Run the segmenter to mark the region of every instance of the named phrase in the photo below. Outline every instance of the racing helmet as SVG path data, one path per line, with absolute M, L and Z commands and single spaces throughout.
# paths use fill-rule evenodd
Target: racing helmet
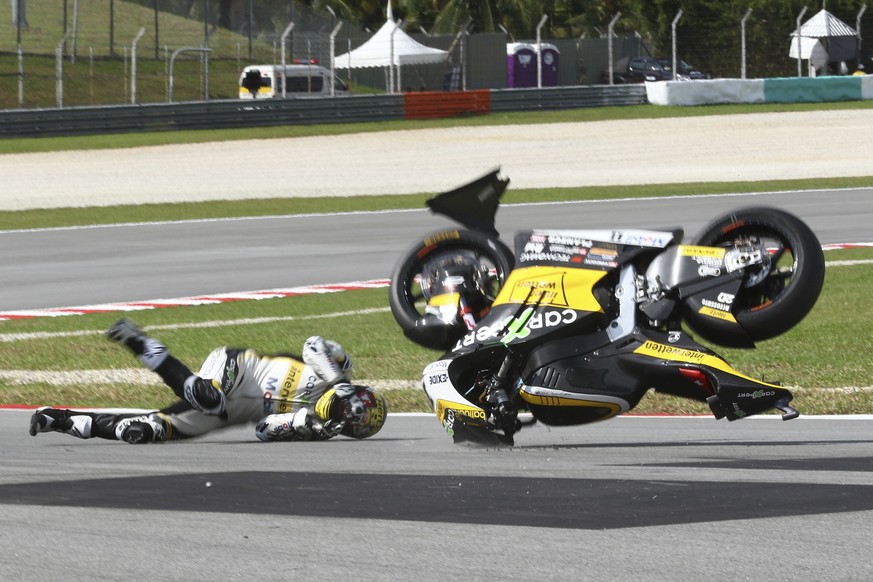
M 326 392 L 316 404 L 316 414 L 321 418 L 345 422 L 341 434 L 348 437 L 359 439 L 367 438 L 377 433 L 384 424 L 387 412 L 387 402 L 383 396 L 373 388 L 366 386 L 343 383 L 337 385 Z

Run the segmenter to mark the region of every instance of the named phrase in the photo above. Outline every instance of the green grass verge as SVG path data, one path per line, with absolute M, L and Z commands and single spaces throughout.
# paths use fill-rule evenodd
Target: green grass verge
M 387 290 L 372 290 L 325 296 L 303 297 L 140 312 L 134 318 L 168 343 L 179 357 L 195 366 L 211 348 L 223 343 L 254 346 L 266 352 L 292 349 L 314 332 L 344 342 L 354 353 L 358 377 L 375 380 L 415 379 L 436 354 L 405 340 L 387 310 Z M 870 313 L 873 301 L 867 292 L 873 276 L 869 265 L 829 268 L 824 292 L 815 310 L 797 328 L 754 351 L 718 350 L 741 371 L 805 387 L 797 392 L 796 406 L 805 414 L 873 413 L 873 398 L 868 391 L 852 391 L 851 387 L 869 387 L 873 367 L 864 351 L 873 323 L 856 315 Z M 73 336 L 1 342 L 4 370 L 36 370 L 61 371 L 132 367 L 135 363 L 127 354 L 101 337 L 118 313 L 60 318 L 0 322 L 0 334 L 70 332 Z M 873 103 L 852 103 L 770 106 L 717 106 L 693 108 L 659 108 L 651 106 L 497 115 L 457 120 L 269 128 L 257 137 L 286 137 L 380 130 L 504 123 L 533 123 L 802 110 L 867 108 Z M 130 222 L 241 216 L 239 204 L 231 202 L 204 203 L 0 212 L 0 229 L 13 229 Z M 762 182 L 513 190 L 504 196 L 505 203 L 724 193 L 797 189 L 866 187 L 873 185 L 873 177 Z M 34 405 L 48 403 L 76 406 L 115 406 L 158 407 L 172 400 L 166 388 L 156 385 L 72 383 L 62 386 L 36 382 L 22 384 L 0 378 L 0 403 Z M 248 138 L 250 130 L 210 132 L 182 132 L 77 138 L 0 140 L 0 153 L 124 147 Z M 290 214 L 402 208 L 421 208 L 429 194 L 343 198 L 259 200 L 246 205 L 246 215 Z M 635 411 L 645 413 L 708 413 L 704 405 L 655 394 L 646 397 Z M 420 390 L 391 390 L 390 395 L 393 410 L 426 410 L 427 404 Z M 871 258 L 873 250 L 829 251 L 828 260 Z M 330 313 L 372 309 L 371 313 L 338 317 L 320 317 Z M 261 317 L 275 319 L 255 325 L 234 320 Z M 183 327 L 196 322 L 224 322 L 208 328 Z
M 435 193 L 344 197 L 282 198 L 247 200 L 245 206 L 236 201 L 216 201 L 192 203 L 125 205 L 118 206 L 0 211 L 0 230 L 8 230 L 138 222 L 161 222 L 172 216 L 174 220 L 187 220 L 280 215 L 425 208 L 425 201 Z M 602 186 L 565 188 L 508 190 L 502 200 L 502 204 L 587 200 L 758 192 L 792 190 L 873 187 L 873 176 L 846 178 L 821 178 L 794 180 L 710 183 L 682 183 L 640 186 Z
M 219 345 L 252 346 L 265 352 L 297 350 L 307 336 L 317 333 L 340 341 L 354 356 L 356 377 L 375 382 L 401 379 L 415 382 L 426 364 L 440 355 L 436 352 L 421 348 L 405 339 L 387 308 L 387 289 L 378 289 L 327 295 L 295 297 L 195 307 L 178 307 L 133 313 L 132 318 L 170 346 L 175 355 L 195 368 L 211 349 Z M 754 377 L 762 376 L 798 388 L 795 403 L 803 414 L 873 413 L 873 393 L 854 389 L 873 386 L 873 363 L 869 356 L 867 338 L 873 336 L 873 319 L 857 315 L 873 312 L 873 297 L 867 291 L 873 278 L 873 265 L 828 267 L 824 289 L 816 307 L 802 323 L 784 335 L 761 344 L 757 350 L 736 350 L 713 347 L 739 370 Z M 4 370 L 38 370 L 58 373 L 73 370 L 137 368 L 137 362 L 124 350 L 104 339 L 103 333 L 119 314 L 86 315 L 0 322 L 0 339 Z M 158 383 L 146 386 L 122 382 L 92 384 L 73 381 L 62 386 L 46 383 L 22 383 L 0 378 L 0 403 L 34 405 L 158 407 L 174 400 L 168 389 Z M 708 413 L 705 405 L 652 393 L 634 411 L 638 413 Z M 420 389 L 395 389 L 387 392 L 394 411 L 427 411 L 427 403 Z M 873 249 L 827 251 L 826 261 L 873 259 Z M 9 334 L 41 334 L 76 334 L 32 339 L 15 339 Z
M 311 125 L 292 125 L 272 127 L 213 130 L 196 130 L 65 137 L 0 138 L 0 154 L 73 150 L 112 149 L 173 144 L 198 143 L 252 139 L 270 139 L 385 131 L 398 131 L 419 129 L 523 124 L 535 124 L 692 117 L 718 115 L 738 115 L 756 113 L 868 109 L 873 107 L 872 100 L 824 103 L 772 104 L 733 104 L 696 106 L 692 107 L 645 105 L 610 107 L 598 107 L 550 111 L 525 111 L 429 120 L 409 120 L 366 123 L 346 123 Z

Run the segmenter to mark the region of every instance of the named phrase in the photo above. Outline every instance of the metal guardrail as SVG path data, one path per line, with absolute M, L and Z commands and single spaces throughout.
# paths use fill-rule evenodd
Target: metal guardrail
M 571 109 L 592 107 L 633 105 L 646 104 L 647 100 L 645 85 L 635 85 L 558 87 L 538 89 L 511 89 L 491 91 L 491 112 L 499 112 Z
M 180 130 L 236 128 L 383 121 L 405 119 L 403 94 L 328 98 L 296 98 L 292 99 L 234 100 L 157 104 L 84 107 L 29 110 L 0 110 L 0 137 L 39 137 Z M 491 112 L 557 109 L 640 104 L 647 103 L 645 88 L 641 85 L 613 87 L 588 86 L 533 89 L 491 90 Z

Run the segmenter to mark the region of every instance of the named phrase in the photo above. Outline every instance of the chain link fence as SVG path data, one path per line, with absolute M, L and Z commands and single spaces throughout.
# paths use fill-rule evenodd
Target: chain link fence
M 238 31 L 218 26 L 218 0 L 190 0 L 183 15 L 169 12 L 171 0 L 141 0 L 140 4 L 119 0 L 12 0 L 11 15 L 5 4 L 0 29 L 0 109 L 37 108 L 154 103 L 238 98 L 240 73 L 247 64 L 281 64 L 284 45 L 286 63 L 303 62 L 331 66 L 331 33 L 338 22 L 329 14 L 317 13 L 296 2 L 289 2 L 287 15 L 261 12 L 257 2 L 234 3 L 248 10 L 235 15 Z M 600 84 L 605 80 L 611 52 L 614 63 L 625 57 L 642 55 L 672 57 L 674 41 L 678 57 L 713 77 L 748 78 L 796 76 L 798 62 L 788 56 L 790 36 L 796 25 L 797 13 L 736 13 L 734 26 L 708 24 L 697 15 L 694 26 L 680 24 L 674 40 L 669 24 L 673 16 L 665 15 L 667 24 L 659 38 L 639 34 L 618 18 L 610 52 L 606 21 L 598 38 L 550 39 L 548 23 L 543 29 L 542 42 L 555 46 L 555 83 L 562 86 Z M 406 31 L 419 43 L 448 51 L 448 60 L 438 65 L 403 66 L 402 91 L 420 91 L 505 88 L 510 86 L 507 44 L 519 40 L 502 33 L 481 33 L 432 36 L 423 31 Z M 349 85 L 352 94 L 386 93 L 389 73 L 381 69 L 337 70 L 337 76 Z M 873 52 L 862 42 L 866 32 L 873 34 L 873 13 L 835 12 L 836 16 L 861 32 L 857 58 L 848 60 L 845 71 L 854 71 L 859 63 L 869 63 Z M 335 54 L 342 54 L 363 44 L 374 33 L 344 23 L 334 39 Z M 26 9 L 17 20 L 15 10 L 19 5 Z M 180 1 L 171 2 L 178 12 Z M 836 62 L 831 69 L 840 73 Z

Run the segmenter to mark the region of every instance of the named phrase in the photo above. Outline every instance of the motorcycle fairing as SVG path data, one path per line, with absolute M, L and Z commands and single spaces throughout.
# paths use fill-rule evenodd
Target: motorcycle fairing
M 498 237 L 498 232 L 495 227 L 495 218 L 501 197 L 511 180 L 499 178 L 499 167 L 481 177 L 450 191 L 438 195 L 426 201 L 427 206 L 435 213 L 444 215 L 473 230 L 477 230 Z
M 464 398 L 455 387 L 448 373 L 451 360 L 440 360 L 427 366 L 423 373 L 423 386 L 426 394 L 430 400 L 440 423 L 456 444 L 469 441 L 489 445 L 503 445 L 512 443 L 512 439 L 494 432 L 494 426 L 488 422 L 488 413 L 480 406 Z
M 565 341 L 548 342 L 531 350 L 521 371 L 523 382 L 519 388 L 519 395 L 536 418 L 546 424 L 559 425 L 582 424 L 606 419 L 634 408 L 649 389 L 707 402 L 716 417 L 734 420 L 776 408 L 783 410 L 787 419 L 797 414 L 788 405 L 792 397 L 790 392 L 778 385 L 753 379 L 735 370 L 723 359 L 681 332 L 638 331 L 617 342 L 610 342 L 604 331 L 575 346 Z
M 564 336 L 582 331 L 589 332 L 595 323 L 604 319 L 604 308 L 594 294 L 595 285 L 607 274 L 603 271 L 545 266 L 536 266 L 516 269 L 510 275 L 491 307 L 490 311 L 476 326 L 456 343 L 451 353 L 461 353 L 494 344 L 513 345 L 538 341 L 547 336 L 559 335 Z
M 697 370 L 706 376 L 704 382 L 710 384 L 711 395 L 705 398 L 717 420 L 726 417 L 731 421 L 775 409 L 783 410 L 783 420 L 795 418 L 799 414 L 788 405 L 793 397 L 790 391 L 777 384 L 754 379 L 737 371 L 723 359 L 712 352 L 701 347 L 697 350 L 665 344 L 661 342 L 649 339 L 634 350 L 635 354 L 662 361 L 668 366 L 683 370 Z M 672 392 L 670 388 L 665 386 L 655 388 L 665 392 Z
M 473 402 L 463 397 L 449 375 L 449 365 L 453 363 L 451 359 L 444 359 L 429 364 L 422 373 L 422 381 L 424 390 L 441 422 L 445 422 L 445 416 L 448 410 L 453 409 L 459 414 L 468 416 L 485 418 L 485 410 Z
M 549 425 L 560 425 L 585 424 L 606 419 L 631 410 L 631 404 L 622 398 L 601 394 L 585 394 L 547 388 L 540 386 L 532 386 L 522 385 L 519 390 L 519 395 L 538 420 Z
M 584 269 L 537 265 L 517 268 L 512 271 L 494 301 L 494 306 L 509 303 L 566 308 L 570 308 L 578 311 L 603 312 L 602 307 L 592 292 L 594 287 L 606 274 L 602 271 Z
M 613 269 L 628 262 L 639 254 L 647 252 L 658 252 L 682 238 L 683 230 L 661 231 L 637 229 L 615 230 L 529 230 L 517 232 L 515 240 L 516 265 L 520 267 L 533 265 L 572 266 L 593 269 Z
M 669 362 L 682 363 L 687 363 L 724 372 L 734 377 L 746 380 L 768 388 L 778 388 L 779 386 L 758 381 L 746 376 L 732 368 L 726 361 L 715 355 L 701 349 L 695 350 L 662 343 L 654 340 L 647 339 L 638 347 L 634 350 L 635 354 L 646 356 Z

